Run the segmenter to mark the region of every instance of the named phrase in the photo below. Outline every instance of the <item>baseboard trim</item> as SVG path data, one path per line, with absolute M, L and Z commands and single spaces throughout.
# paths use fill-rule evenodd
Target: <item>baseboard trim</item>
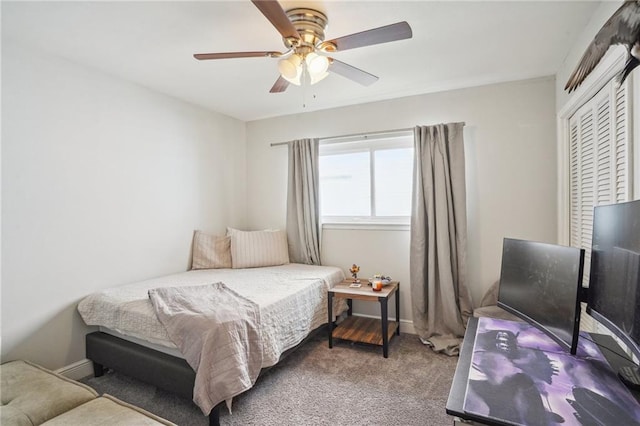
M 401 333 L 404 333 L 416 335 L 417 334 L 414 328 L 413 323 L 412 321 L 406 320 L 401 319 L 400 322 Z
M 61 375 L 74 380 L 78 380 L 94 374 L 93 365 L 91 361 L 87 359 L 82 360 L 63 367 L 54 371 Z

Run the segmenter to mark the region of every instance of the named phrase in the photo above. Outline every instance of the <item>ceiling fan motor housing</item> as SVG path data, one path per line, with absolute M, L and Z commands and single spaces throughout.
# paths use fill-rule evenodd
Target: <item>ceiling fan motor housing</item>
M 299 34 L 301 39 L 289 38 L 283 38 L 284 44 L 289 48 L 293 48 L 297 54 L 305 54 L 314 51 L 316 47 L 324 41 L 325 36 L 324 32 L 328 23 L 328 19 L 323 13 L 313 9 L 305 8 L 294 8 L 285 12 L 287 16 Z

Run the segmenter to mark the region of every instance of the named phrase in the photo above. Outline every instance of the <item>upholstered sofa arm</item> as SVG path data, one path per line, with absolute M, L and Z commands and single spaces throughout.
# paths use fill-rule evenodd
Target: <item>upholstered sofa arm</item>
M 90 387 L 26 361 L 18 360 L 0 365 L 0 396 L 2 404 L 0 408 L 0 426 L 59 426 L 80 425 L 87 426 L 122 425 L 155 426 L 159 425 L 172 426 L 176 425 L 135 406 L 108 395 L 98 397 L 98 393 Z
M 94 399 L 98 396 L 97 392 L 88 386 L 82 384 L 26 361 L 18 360 L 5 363 L 0 366 L 1 392 L 0 425 L 40 425 L 46 421 Z

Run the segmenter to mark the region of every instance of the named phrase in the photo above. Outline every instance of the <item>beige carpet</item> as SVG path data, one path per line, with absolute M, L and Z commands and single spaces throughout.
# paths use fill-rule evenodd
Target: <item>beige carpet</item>
M 263 374 L 251 390 L 233 400 L 233 415 L 222 409 L 220 419 L 222 425 L 452 425 L 454 420 L 445 413 L 445 404 L 458 358 L 433 353 L 429 348 L 421 344 L 416 336 L 404 334 L 391 340 L 388 360 L 382 357 L 381 348 L 339 341 L 329 350 L 325 334 L 320 334 L 272 369 Z M 191 402 L 119 374 L 111 372 L 100 378 L 88 378 L 83 381 L 102 393 L 109 393 L 181 425 L 208 425 L 207 420 Z

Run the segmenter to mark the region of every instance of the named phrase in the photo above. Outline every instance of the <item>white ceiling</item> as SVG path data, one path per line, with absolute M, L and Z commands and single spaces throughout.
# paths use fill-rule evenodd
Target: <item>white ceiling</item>
M 367 88 L 334 73 L 313 87 L 290 86 L 284 94 L 270 94 L 269 90 L 278 76 L 276 59 L 258 58 L 196 61 L 192 53 L 265 50 L 285 51 L 280 35 L 249 0 L 230 1 L 54 2 L 2 2 L 2 37 L 139 84 L 152 89 L 245 121 L 431 92 L 555 74 L 572 44 L 598 6 L 597 2 L 567 1 L 511 1 L 507 2 L 409 1 L 281 1 L 283 9 L 299 6 L 312 7 L 323 11 L 330 20 L 325 36 L 330 39 L 401 21 L 407 21 L 413 29 L 413 38 L 333 54 L 335 58 L 379 76 L 380 80 Z

